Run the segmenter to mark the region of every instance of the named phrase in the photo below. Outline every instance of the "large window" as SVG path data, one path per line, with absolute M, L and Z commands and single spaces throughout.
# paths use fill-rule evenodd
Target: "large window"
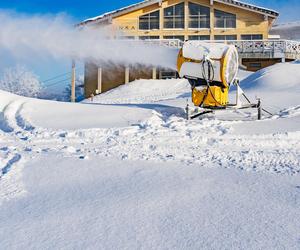
M 139 17 L 139 29 L 142 30 L 148 30 L 159 29 L 159 11 L 155 11 L 155 12 L 150 13 Z
M 192 35 L 188 37 L 190 41 L 191 40 L 210 40 L 210 36 L 208 35 Z
M 139 40 L 155 40 L 159 39 L 159 36 L 141 36 L 140 35 Z
M 218 10 L 216 10 L 214 11 L 215 19 L 215 28 L 236 28 L 236 15 L 229 13 Z
M 169 29 L 183 29 L 184 27 L 184 3 L 182 3 L 164 9 L 164 28 Z
M 248 34 L 246 35 L 241 35 L 241 40 L 261 40 L 263 39 L 263 35 L 259 34 Z
M 172 35 L 170 36 L 165 36 L 162 38 L 167 39 L 177 39 L 183 41 L 184 41 L 184 36 L 180 36 Z
M 214 38 L 216 40 L 224 41 L 237 40 L 237 35 L 215 35 Z
M 197 29 L 202 28 L 210 28 L 210 8 L 208 7 L 204 6 L 189 2 L 188 7 L 189 5 L 189 28 L 195 28 Z

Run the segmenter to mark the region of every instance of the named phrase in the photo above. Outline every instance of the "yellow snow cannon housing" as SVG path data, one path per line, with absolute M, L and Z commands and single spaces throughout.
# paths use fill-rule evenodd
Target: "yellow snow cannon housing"
M 238 53 L 235 47 L 230 45 L 195 41 L 189 41 L 184 43 L 184 44 L 178 55 L 177 64 L 178 73 L 180 77 L 188 79 L 192 88 L 192 100 L 195 106 L 207 108 L 225 108 L 229 102 L 228 95 L 230 86 L 236 78 L 238 71 Z

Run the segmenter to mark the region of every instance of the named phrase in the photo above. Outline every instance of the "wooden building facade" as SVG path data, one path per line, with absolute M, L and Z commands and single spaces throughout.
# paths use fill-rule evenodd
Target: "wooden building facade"
M 119 38 L 141 40 L 169 39 L 190 40 L 215 40 L 222 41 L 245 40 L 267 40 L 269 37 L 269 32 L 274 22 L 279 14 L 275 11 L 233 0 L 148 0 L 84 21 L 78 26 L 109 27 L 111 39 L 115 39 Z M 91 94 L 104 92 L 132 80 L 142 78 L 158 78 L 164 75 L 159 70 L 136 65 L 131 70 L 121 65 L 110 66 L 104 63 L 101 66 L 90 63 L 86 63 L 85 89 L 86 96 L 90 96 Z M 110 77 L 114 71 L 114 78 Z M 249 59 L 244 62 L 248 63 Z

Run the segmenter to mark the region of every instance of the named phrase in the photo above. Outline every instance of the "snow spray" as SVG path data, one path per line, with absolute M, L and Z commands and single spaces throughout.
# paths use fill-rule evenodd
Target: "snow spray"
M 19 57 L 25 58 L 26 57 L 30 58 L 41 55 L 53 57 L 54 59 L 67 58 L 73 58 L 84 61 L 86 60 L 108 62 L 124 64 L 141 64 L 159 66 L 167 68 L 176 69 L 176 64 L 177 50 L 157 45 L 146 44 L 140 41 L 133 41 L 111 40 L 107 39 L 108 35 L 107 29 L 102 28 L 83 28 L 85 29 L 76 28 L 68 18 L 62 15 L 54 16 L 26 16 L 14 13 L 0 12 L 0 49 L 13 55 L 16 59 Z

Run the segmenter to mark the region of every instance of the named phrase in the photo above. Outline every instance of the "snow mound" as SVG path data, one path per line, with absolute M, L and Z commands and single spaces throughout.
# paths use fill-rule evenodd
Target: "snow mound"
M 149 103 L 174 99 L 190 97 L 191 89 L 190 85 L 187 80 L 183 79 L 177 79 L 155 80 L 148 80 L 140 79 L 142 80 L 137 80 L 109 91 L 98 96 L 94 97 L 93 101 L 88 99 L 82 102 L 87 103 L 97 103 L 108 104 L 135 103 L 133 104 L 142 103 Z M 241 80 L 247 77 L 253 73 L 242 69 L 240 69 L 238 76 Z
M 103 128 L 107 128 L 128 126 L 144 120 L 152 116 L 152 111 L 141 108 L 124 106 L 108 105 L 86 105 L 78 103 L 75 104 L 29 98 L 16 95 L 0 90 L 0 132 L 2 131 L 6 133 L 11 132 L 17 132 L 20 130 L 32 130 L 37 127 L 49 129 L 67 129 L 71 130 L 78 129 Z
M 93 102 L 98 103 L 103 103 L 107 104 L 116 103 L 140 103 L 160 101 L 175 98 L 185 93 L 190 93 L 190 86 L 187 80 L 179 79 L 168 79 L 166 80 L 137 80 L 109 91 L 98 96 L 94 98 Z M 88 103 L 92 101 L 89 100 L 84 100 Z
M 249 76 L 241 81 L 241 86 L 245 89 L 267 90 L 272 92 L 277 91 L 291 91 L 296 92 L 294 91 L 300 92 L 300 61 L 297 61 L 289 63 L 279 63 L 261 70 Z

